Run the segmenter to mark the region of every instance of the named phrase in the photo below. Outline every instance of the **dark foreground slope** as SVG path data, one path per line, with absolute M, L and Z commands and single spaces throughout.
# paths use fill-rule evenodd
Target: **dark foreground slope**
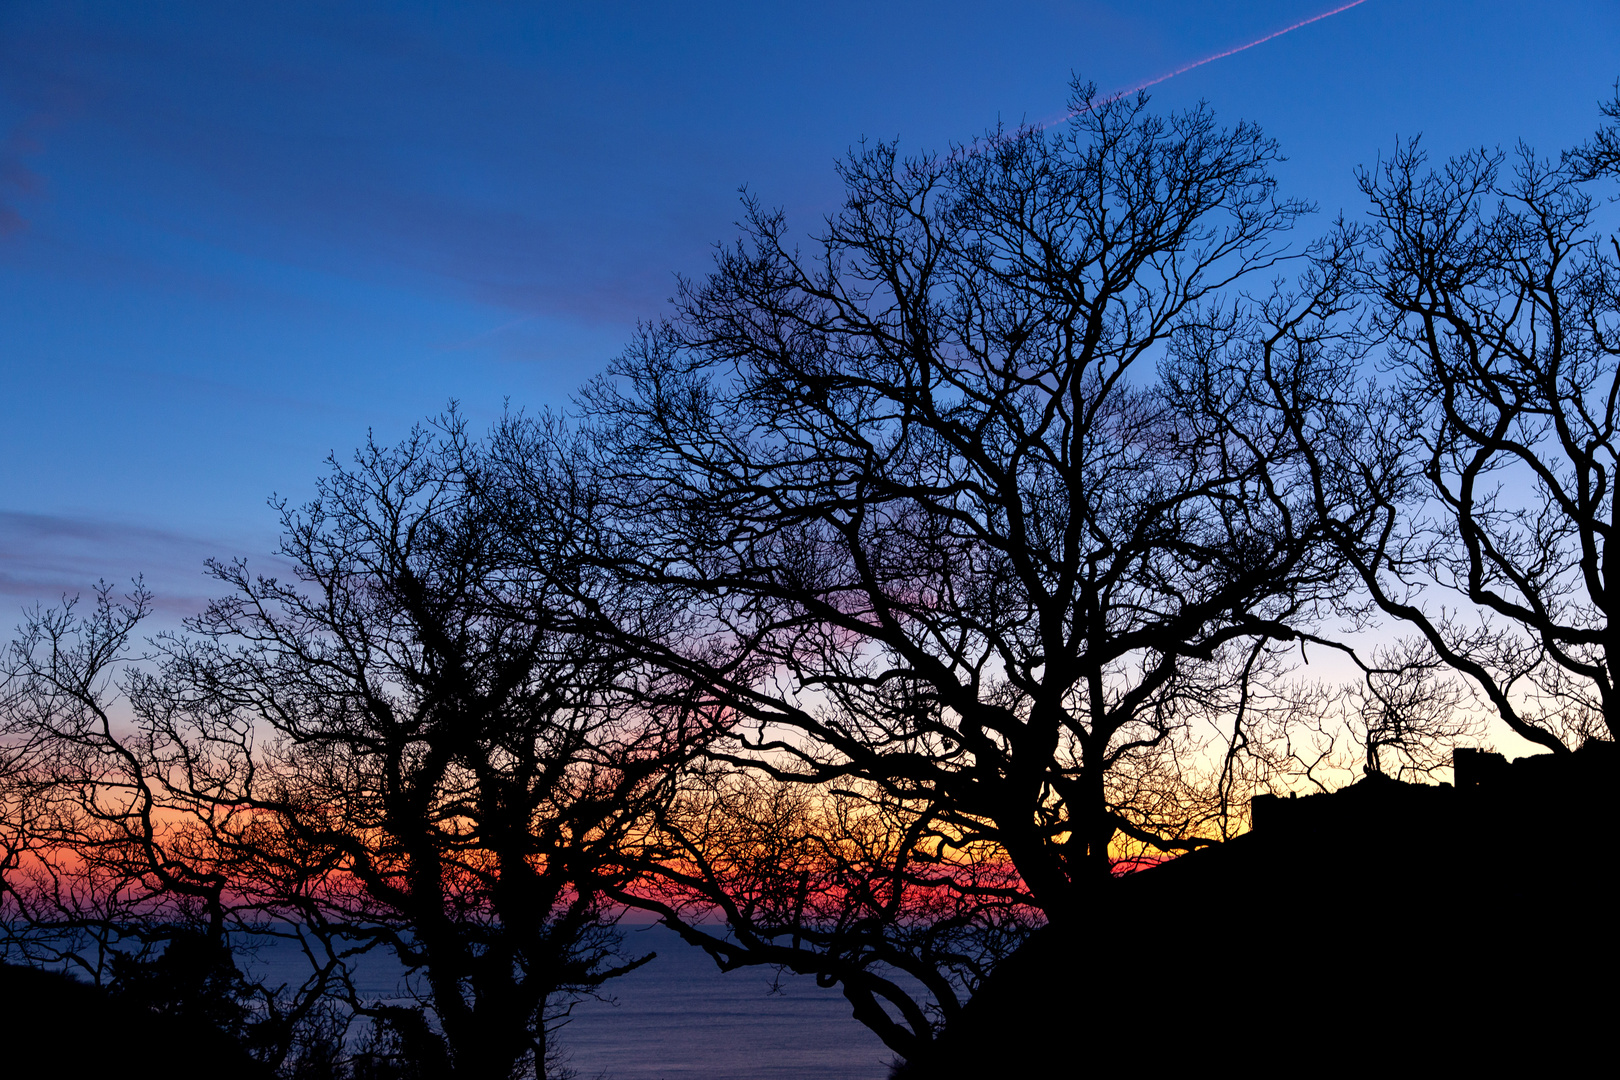
M 932 1056 L 897 1071 L 904 1077 L 1009 1076 L 1088 1076 L 1116 1070 L 1148 1075 L 1234 1069 L 1257 1075 L 1341 1075 L 1383 1069 L 1451 1074 L 1460 1069 L 1609 1072 L 1620 1032 L 1615 915 L 1615 753 L 1604 743 L 1560 759 L 1536 758 L 1488 769 L 1490 757 L 1459 761 L 1459 788 L 1408 785 L 1379 778 L 1330 795 L 1258 802 L 1251 834 L 1118 882 L 1105 920 L 1085 920 L 1107 931 L 1083 936 L 1049 925 L 998 971 Z
M 271 1074 L 226 1034 L 206 1024 L 185 1021 L 133 1007 L 101 989 L 62 974 L 0 964 L 0 1022 L 7 1035 L 6 1068 L 19 1070 L 11 1075 L 130 1080 L 186 1080 L 190 1078 L 220 1078 L 224 1080 L 268 1080 Z

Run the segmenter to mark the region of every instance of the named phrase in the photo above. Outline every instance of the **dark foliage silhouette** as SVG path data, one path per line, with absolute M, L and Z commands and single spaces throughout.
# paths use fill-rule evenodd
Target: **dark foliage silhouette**
M 18 1047 L 13 1058 L 16 1069 L 49 1069 L 66 1076 L 120 1076 L 138 1080 L 158 1080 L 179 1075 L 228 1075 L 246 1080 L 268 1080 L 276 1074 L 251 1056 L 236 1039 L 196 1016 L 149 1010 L 141 1003 L 59 972 L 0 964 L 0 1009 L 4 1010 L 8 1032 L 20 1038 L 23 1033 L 41 1055 L 34 1067 L 26 1066 L 28 1048 Z

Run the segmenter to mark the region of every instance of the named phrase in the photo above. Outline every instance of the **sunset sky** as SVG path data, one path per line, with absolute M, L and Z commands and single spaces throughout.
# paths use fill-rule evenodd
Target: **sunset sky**
M 1186 2 L 695 4 L 104 4 L 10 0 L 0 7 L 0 455 L 0 604 L 11 612 L 144 571 L 171 619 L 207 594 L 203 557 L 266 554 L 277 535 L 267 496 L 307 497 L 328 451 L 346 455 L 371 430 L 390 443 L 455 397 L 478 426 L 502 407 L 555 407 L 620 349 L 637 320 L 659 315 L 677 273 L 702 274 L 714 242 L 733 238 L 742 183 L 808 233 L 839 201 L 833 163 L 864 136 L 924 151 L 971 139 L 993 126 L 1061 115 L 1072 72 L 1111 90 L 1132 87 L 1330 11 L 1344 1 Z M 1523 138 L 1549 154 L 1590 134 L 1620 71 L 1620 6 L 1609 0 L 1538 5 L 1470 0 L 1370 0 L 1155 85 L 1157 106 L 1174 110 L 1207 98 L 1222 121 L 1254 120 L 1284 145 L 1283 193 L 1317 201 L 1319 230 L 1339 211 L 1362 213 L 1353 170 L 1418 132 L 1435 155 Z

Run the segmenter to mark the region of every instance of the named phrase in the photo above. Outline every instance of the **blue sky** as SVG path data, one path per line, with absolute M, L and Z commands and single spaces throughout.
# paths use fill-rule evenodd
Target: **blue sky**
M 617 352 L 637 320 L 660 315 L 676 272 L 702 273 L 714 243 L 734 237 L 741 183 L 809 232 L 839 200 L 832 164 L 863 136 L 937 150 L 995 126 L 1061 114 L 1072 72 L 1111 90 L 1132 86 L 1330 10 L 1345 0 L 1252 2 L 673 4 L 89 4 L 7 0 L 0 18 L 0 607 L 17 610 L 144 571 L 172 618 L 209 592 L 200 566 L 205 555 L 261 557 L 275 546 L 276 524 L 267 496 L 307 497 L 329 451 L 345 456 L 372 431 L 389 442 L 455 397 L 477 425 L 514 406 L 557 406 Z M 1157 106 L 1177 109 L 1206 98 L 1223 121 L 1254 120 L 1282 142 L 1284 192 L 1320 203 L 1322 219 L 1362 212 L 1353 170 L 1418 132 L 1436 155 L 1524 139 L 1549 154 L 1590 134 L 1620 71 L 1620 4 L 1367 1 L 1154 86 Z

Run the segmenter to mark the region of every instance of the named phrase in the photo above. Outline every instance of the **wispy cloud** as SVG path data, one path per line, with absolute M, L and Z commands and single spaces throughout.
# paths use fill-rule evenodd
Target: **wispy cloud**
M 24 199 L 40 197 L 45 191 L 44 179 L 29 163 L 28 158 L 39 153 L 42 147 L 41 134 L 61 121 L 63 110 L 57 107 L 40 107 L 32 110 L 11 128 L 0 142 L 0 237 L 14 234 L 27 228 L 27 219 L 19 206 Z
M 171 621 L 198 612 L 215 591 L 203 568 L 206 558 L 246 554 L 240 541 L 233 545 L 224 539 L 191 535 L 132 522 L 0 510 L 0 598 L 13 613 L 35 605 L 51 606 L 71 597 L 88 595 L 99 580 L 122 586 L 140 575 L 154 592 L 158 613 Z M 267 573 L 285 574 L 289 568 L 282 559 L 260 555 L 253 559 Z

